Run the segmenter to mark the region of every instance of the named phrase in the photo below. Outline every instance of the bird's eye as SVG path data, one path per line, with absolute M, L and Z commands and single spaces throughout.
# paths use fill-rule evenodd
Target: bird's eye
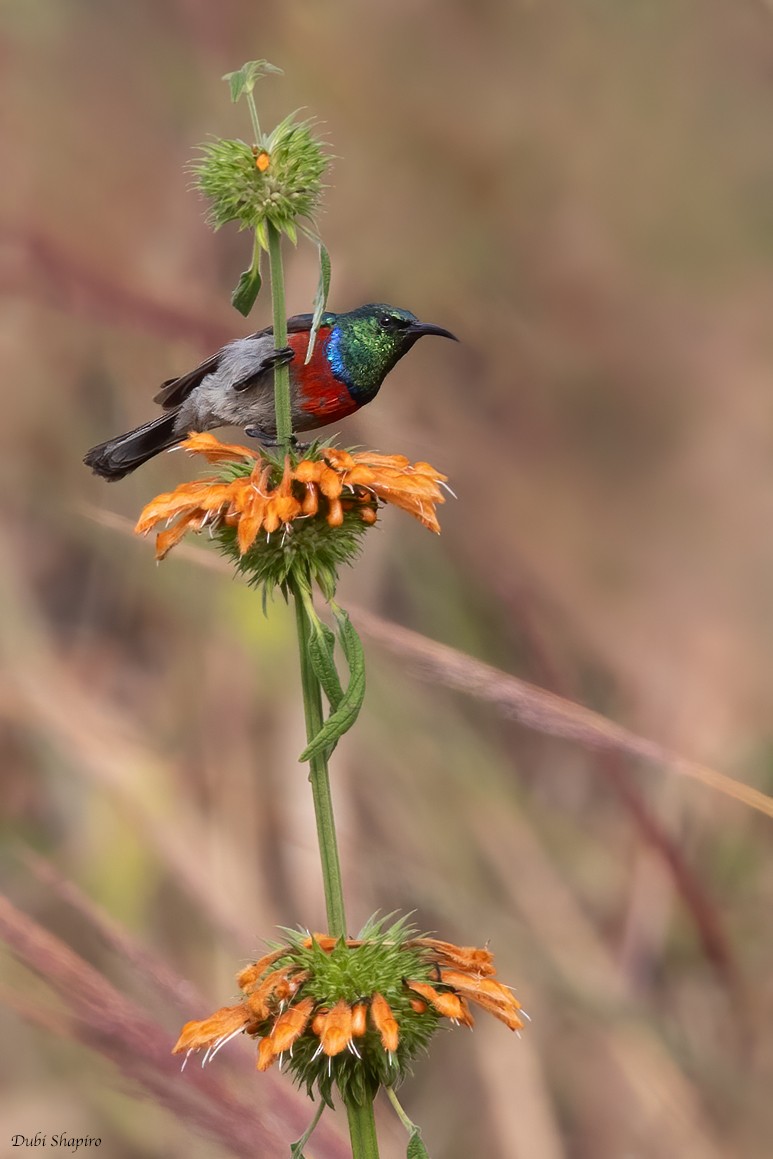
M 379 321 L 382 327 L 393 330 L 399 330 L 404 328 L 409 324 L 408 320 L 398 315 L 384 313 L 380 316 Z

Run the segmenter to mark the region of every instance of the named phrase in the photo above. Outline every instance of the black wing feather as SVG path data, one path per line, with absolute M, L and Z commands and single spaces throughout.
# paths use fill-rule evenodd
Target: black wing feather
M 185 375 L 165 381 L 152 400 L 166 409 L 170 409 L 181 404 L 208 374 L 216 370 L 221 352 L 218 351 Z M 298 333 L 310 330 L 313 317 L 311 314 L 295 315 L 288 319 L 287 324 L 288 333 Z M 269 326 L 248 336 L 253 339 L 261 338 L 273 332 L 273 327 Z

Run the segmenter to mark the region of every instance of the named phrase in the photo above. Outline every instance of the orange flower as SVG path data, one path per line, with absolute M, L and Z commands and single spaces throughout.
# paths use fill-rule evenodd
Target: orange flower
M 371 1017 L 380 1037 L 384 1050 L 393 1053 L 397 1048 L 399 1040 L 399 1028 L 391 1008 L 385 998 L 378 992 L 372 996 L 370 1011 Z
M 210 433 L 192 433 L 180 446 L 214 463 L 241 463 L 245 469 L 252 463 L 252 470 L 229 481 L 212 475 L 180 486 L 157 497 L 145 506 L 134 531 L 145 535 L 161 521 L 172 524 L 156 536 L 156 558 L 161 559 L 189 532 L 235 525 L 239 552 L 242 556 L 254 545 L 261 530 L 269 537 L 283 527 L 287 531 L 296 520 L 320 517 L 333 529 L 342 526 L 347 511 L 356 511 L 363 522 L 369 525 L 376 521 L 379 500 L 403 508 L 433 532 L 440 532 L 435 507 L 445 499 L 440 488 L 446 484 L 446 477 L 424 462 L 412 464 L 403 455 L 387 456 L 371 452 L 356 453 L 325 447 L 319 449 L 318 457 L 302 459 L 294 465 L 289 455 L 285 459 L 282 479 L 274 485 L 270 480 L 275 467 L 257 452 L 237 445 L 221 443 Z
M 487 948 L 465 947 L 460 947 L 450 943 L 430 938 L 416 938 L 411 941 L 410 945 L 425 947 L 431 952 L 433 957 L 439 964 L 454 967 L 467 972 L 482 975 L 492 975 L 496 972 L 493 963 L 493 956 Z
M 318 1034 L 322 1050 L 326 1055 L 331 1057 L 337 1055 L 347 1048 L 353 1037 L 353 1014 L 352 1009 L 343 999 L 339 999 L 332 1009 L 326 1013 L 318 1027 Z
M 407 985 L 437 1010 L 439 1014 L 449 1018 L 453 1021 L 462 1022 L 471 1026 L 473 1021 L 466 1011 L 461 998 L 452 990 L 437 991 L 430 983 L 415 981 L 409 981 Z
M 487 948 L 466 947 L 425 937 L 405 936 L 405 926 L 398 924 L 393 930 L 359 939 L 342 939 L 322 934 L 300 934 L 240 972 L 237 979 L 245 997 L 239 1005 L 223 1008 L 205 1020 L 186 1023 L 174 1049 L 175 1053 L 206 1049 L 205 1062 L 241 1031 L 258 1040 L 257 1068 L 264 1072 L 287 1052 L 293 1072 L 329 1092 L 331 1082 L 352 1082 L 353 1068 L 364 1067 L 376 1085 L 391 1085 L 413 1055 L 429 1040 L 441 1016 L 472 1028 L 474 1022 L 469 1003 L 475 1003 L 514 1030 L 523 1028 L 520 1003 L 506 986 L 496 980 L 492 955 Z M 368 973 L 360 975 L 357 952 L 364 951 L 361 962 L 379 962 L 378 975 L 393 980 L 369 990 Z M 352 977 L 360 997 L 353 1001 L 334 990 L 342 985 L 353 993 Z M 319 999 L 325 985 L 330 986 L 327 999 Z

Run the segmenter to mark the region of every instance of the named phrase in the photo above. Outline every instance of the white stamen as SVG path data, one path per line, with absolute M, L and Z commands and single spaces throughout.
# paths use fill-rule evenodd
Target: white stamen
M 227 1035 L 223 1036 L 214 1048 L 210 1061 L 212 1061 L 216 1055 L 222 1048 L 224 1046 L 234 1038 L 243 1032 L 243 1028 L 237 1027 L 236 1029 Z
M 312 1061 L 316 1060 L 316 1059 L 320 1054 L 323 1050 L 323 1046 L 321 1042 L 312 1057 Z
M 437 479 L 437 481 L 441 487 L 445 489 L 453 498 L 458 499 L 457 495 L 449 485 L 445 481 Z
M 207 1048 L 203 1057 L 201 1065 L 202 1069 L 204 1068 L 209 1058 L 212 1048 L 212 1043 Z
M 351 1039 L 347 1045 L 349 1051 L 354 1054 L 357 1058 L 361 1060 L 361 1055 L 355 1044 Z
M 193 1052 L 194 1048 L 190 1048 L 187 1052 L 181 1066 L 181 1073 L 183 1072 L 190 1056 Z

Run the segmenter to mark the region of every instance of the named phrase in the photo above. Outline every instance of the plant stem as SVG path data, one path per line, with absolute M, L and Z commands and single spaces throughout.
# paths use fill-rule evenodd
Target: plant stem
M 260 148 L 263 144 L 263 138 L 259 122 L 255 101 L 251 91 L 245 93 L 246 100 L 252 123 L 255 136 L 255 144 Z
M 320 853 L 329 932 L 335 936 L 347 936 L 341 872 L 338 851 L 327 759 L 323 752 L 311 758 L 309 777 L 312 790 Z M 293 589 L 299 645 L 301 676 L 307 737 L 309 741 L 319 732 L 323 724 L 322 703 L 320 684 L 313 670 L 309 653 L 310 631 L 300 592 L 294 584 Z
M 352 1103 L 347 1104 L 347 1111 L 353 1159 L 378 1159 L 379 1154 L 373 1105 L 372 1100 L 364 1105 L 360 1105 Z
M 342 880 L 328 767 L 327 755 L 323 751 L 309 759 L 309 778 L 313 798 L 329 932 L 336 937 L 346 937 L 347 930 Z M 298 581 L 290 581 L 295 608 L 307 739 L 311 741 L 321 730 L 323 723 L 321 686 L 313 668 L 310 650 L 311 631 Z M 280 232 L 268 222 L 268 240 L 273 316 L 274 345 L 278 350 L 287 345 L 286 315 Z M 362 1106 L 347 1101 L 347 1110 L 353 1159 L 380 1159 L 372 1100 Z M 278 364 L 274 369 L 275 406 L 277 439 L 287 453 L 292 435 L 292 417 L 288 366 Z
M 281 349 L 287 346 L 287 336 L 286 313 L 283 270 L 281 252 L 281 234 L 272 223 L 268 221 L 267 225 L 273 317 L 273 332 L 275 349 Z M 287 450 L 292 436 L 292 422 L 289 369 L 286 364 L 277 364 L 274 369 L 276 432 L 277 441 Z
M 412 1122 L 405 1112 L 397 1097 L 393 1087 L 386 1087 L 386 1093 L 396 1112 L 402 1123 L 409 1135 L 417 1131 L 418 1129 L 416 1124 Z

